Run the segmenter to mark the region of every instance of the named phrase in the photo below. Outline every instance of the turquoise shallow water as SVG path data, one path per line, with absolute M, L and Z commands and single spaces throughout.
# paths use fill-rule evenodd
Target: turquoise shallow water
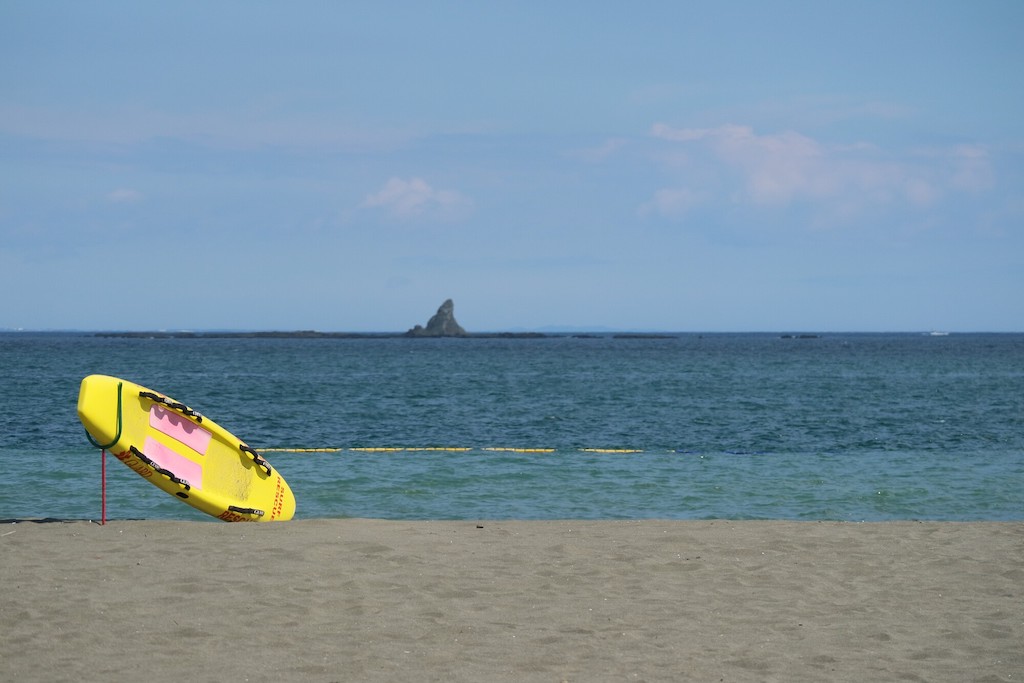
M 74 412 L 79 381 L 91 372 L 121 376 L 183 400 L 259 448 L 333 448 L 334 452 L 266 453 L 297 493 L 299 518 L 352 516 L 415 519 L 674 518 L 885 520 L 889 519 L 1024 520 L 1024 335 L 828 334 L 806 340 L 770 334 L 675 335 L 670 338 L 416 339 L 105 338 L 84 334 L 0 333 L 0 428 L 6 436 L 0 450 L 7 485 L 0 494 L 0 518 L 96 518 L 99 514 L 100 454 L 89 446 Z M 147 483 L 108 457 L 108 517 L 208 519 Z M 543 453 L 514 453 L 494 448 L 553 449 Z M 408 449 L 386 452 L 352 450 L 375 447 Z

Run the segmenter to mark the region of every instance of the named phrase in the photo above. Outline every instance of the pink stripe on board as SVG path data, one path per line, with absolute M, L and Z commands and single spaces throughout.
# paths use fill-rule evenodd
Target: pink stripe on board
M 162 468 L 166 469 L 177 477 L 186 481 L 194 489 L 201 490 L 203 469 L 201 465 L 179 454 L 148 436 L 145 441 L 144 454 Z
M 211 433 L 182 416 L 168 410 L 157 404 L 153 404 L 150 411 L 150 426 L 188 446 L 200 454 L 205 454 L 212 436 Z

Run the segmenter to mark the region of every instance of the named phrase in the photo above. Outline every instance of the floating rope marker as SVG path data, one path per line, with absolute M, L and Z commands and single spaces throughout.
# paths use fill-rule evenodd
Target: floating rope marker
M 552 448 L 527 448 L 505 447 L 489 447 L 481 449 L 490 452 L 501 452 L 524 453 L 551 453 L 556 451 Z
M 274 452 L 281 453 L 335 453 L 339 452 L 362 453 L 414 453 L 437 452 L 463 453 L 477 451 L 491 453 L 507 453 L 544 454 L 562 452 L 572 452 L 606 454 L 635 454 L 644 453 L 644 449 L 622 448 L 565 448 L 561 449 L 544 447 L 462 447 L 416 446 L 393 447 L 377 446 L 360 446 L 358 447 L 321 447 L 309 448 L 275 447 L 261 448 L 260 451 L 266 453 Z
M 344 449 L 338 448 L 262 448 L 261 451 L 265 453 L 270 452 L 293 453 L 330 453 L 342 451 Z
M 613 449 L 591 448 L 578 449 L 582 452 L 594 453 L 611 454 L 624 453 L 622 454 L 641 453 L 644 451 L 638 449 Z

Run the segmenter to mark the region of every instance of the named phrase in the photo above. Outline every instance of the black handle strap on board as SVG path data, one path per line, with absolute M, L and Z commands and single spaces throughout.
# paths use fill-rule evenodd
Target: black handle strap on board
M 250 455 L 255 463 L 259 466 L 264 468 L 268 477 L 273 473 L 268 462 L 254 449 L 244 444 L 239 444 L 239 450 Z
M 189 482 L 176 476 L 170 471 L 162 467 L 133 445 L 128 448 L 132 453 L 136 457 L 152 468 L 161 475 L 165 476 L 173 482 L 182 486 L 187 492 L 191 487 Z
M 163 405 L 171 409 L 178 411 L 187 416 L 192 417 L 198 422 L 202 422 L 203 417 L 201 414 L 182 403 L 173 401 L 163 396 L 147 391 L 140 391 L 138 395 L 142 398 L 147 398 L 155 402 Z
M 262 510 L 253 508 L 244 508 L 232 505 L 229 505 L 227 510 L 241 514 L 245 514 L 263 517 L 266 513 Z
M 99 444 L 90 433 L 86 429 L 86 434 L 88 439 L 93 446 L 104 451 L 111 448 L 117 443 L 121 436 L 122 432 L 122 382 L 118 382 L 117 389 L 116 433 L 112 441 L 107 444 Z

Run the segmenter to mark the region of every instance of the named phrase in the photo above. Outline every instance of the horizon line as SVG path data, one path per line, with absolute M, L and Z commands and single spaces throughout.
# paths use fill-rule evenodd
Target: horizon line
M 920 334 L 926 336 L 942 336 L 956 334 L 1021 334 L 1024 330 L 899 329 L 799 329 L 793 328 L 734 330 L 683 330 L 594 327 L 559 326 L 545 326 L 537 328 L 515 328 L 500 330 L 467 331 L 465 337 L 488 335 L 564 335 L 581 334 L 604 335 L 627 334 L 652 335 L 735 334 L 786 334 L 790 335 L 809 334 Z M 137 328 L 22 328 L 0 327 L 0 333 L 37 333 L 161 335 L 201 334 L 258 335 L 334 335 L 415 337 L 406 331 L 368 330 L 339 330 L 264 328 L 162 328 L 157 329 Z

